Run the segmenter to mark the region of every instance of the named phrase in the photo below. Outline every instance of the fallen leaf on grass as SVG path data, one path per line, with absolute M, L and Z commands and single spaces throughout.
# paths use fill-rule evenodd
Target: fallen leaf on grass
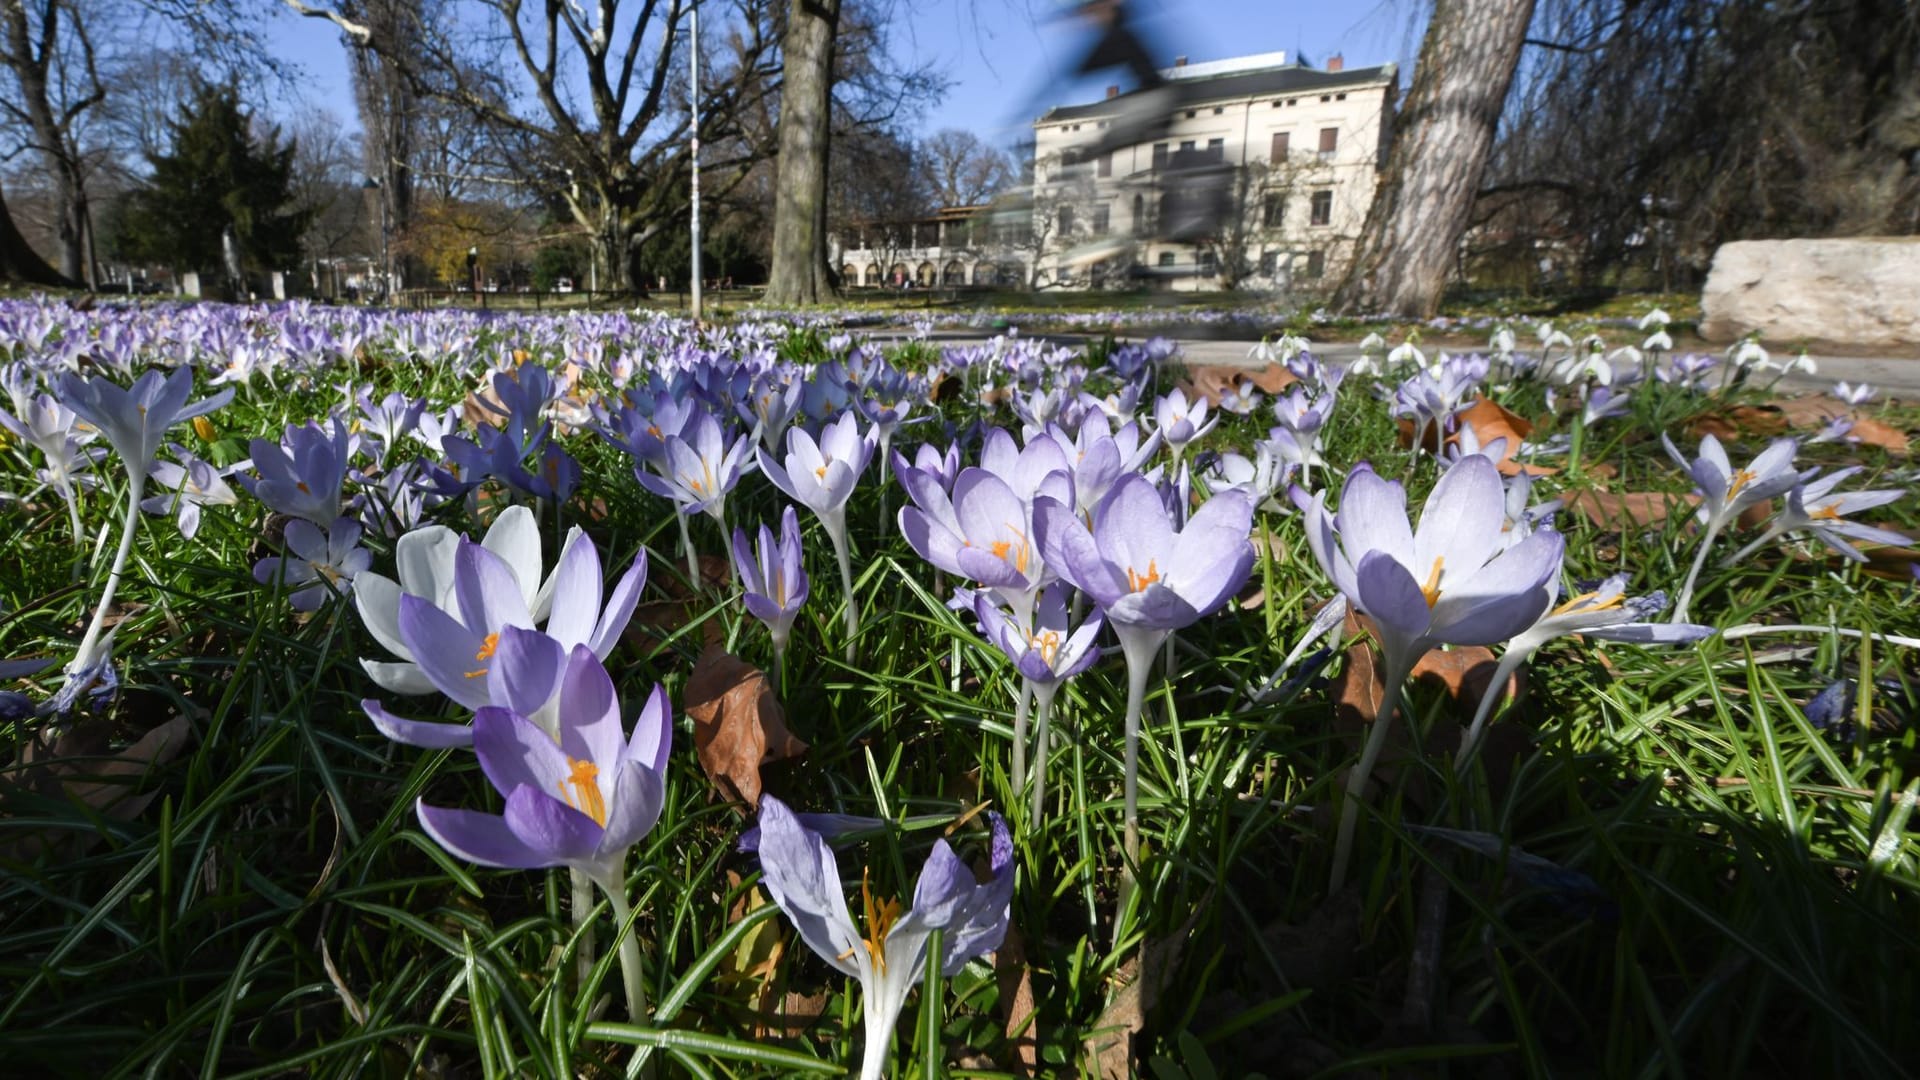
M 1036 1003 L 1032 982 L 1032 972 L 1025 955 L 1023 937 L 1015 926 L 1009 924 L 1004 940 L 995 953 L 995 972 L 999 993 L 999 1008 L 1005 1023 L 1006 1037 L 1013 1053 L 1010 1069 L 1017 1078 L 1037 1076 L 1039 1066 Z
M 747 934 L 731 953 L 723 957 L 717 973 L 722 983 L 748 986 L 746 1007 L 753 1024 L 753 1038 L 798 1038 L 818 1022 L 825 1010 L 828 994 L 823 990 L 807 996 L 787 989 L 782 960 L 788 951 L 789 939 L 779 919 L 764 919 Z M 762 889 L 755 887 L 742 894 L 729 912 L 729 923 L 738 923 L 771 903 Z M 742 882 L 739 874 L 728 871 L 729 891 L 737 890 Z
M 1596 489 L 1575 492 L 1564 500 L 1566 509 L 1577 513 L 1596 526 L 1614 529 L 1629 527 L 1651 528 L 1661 526 L 1677 511 L 1690 516 L 1701 500 L 1696 495 L 1659 492 L 1614 493 Z M 1761 526 L 1772 514 L 1772 505 L 1770 501 L 1745 508 L 1738 519 L 1740 525 L 1751 528 Z
M 192 731 L 186 717 L 177 716 L 152 729 L 135 742 L 118 751 L 107 751 L 108 727 L 104 721 L 76 723 L 49 745 L 30 741 L 19 762 L 0 777 L 7 786 L 48 799 L 76 802 L 110 821 L 134 821 L 152 801 L 157 792 L 133 793 L 140 779 L 174 759 L 188 743 Z M 56 847 L 69 857 L 77 856 L 103 838 L 102 833 L 51 828 L 22 835 L 0 847 L 0 857 L 27 860 Z
M 1534 431 L 1534 425 L 1525 418 L 1484 397 L 1480 397 L 1465 409 L 1455 415 L 1456 434 L 1447 438 L 1448 443 L 1458 444 L 1458 428 L 1471 429 L 1483 453 L 1493 456 L 1492 449 L 1496 441 L 1501 441 L 1495 465 L 1503 476 L 1513 476 L 1523 472 L 1533 476 L 1553 475 L 1557 468 L 1521 462 L 1515 457 L 1521 445 Z M 1415 426 L 1412 420 L 1398 420 L 1399 444 L 1402 448 L 1412 448 Z M 1430 426 L 1425 436 L 1425 448 L 1430 452 L 1437 452 L 1440 432 Z
M 1217 406 L 1226 392 L 1237 391 L 1242 382 L 1248 382 L 1267 395 L 1277 393 L 1298 380 L 1290 371 L 1277 363 L 1270 363 L 1264 368 L 1257 370 L 1231 365 L 1204 365 L 1188 368 L 1188 378 L 1180 387 L 1191 398 L 1204 398 L 1210 405 Z
M 684 691 L 685 711 L 694 723 L 696 753 L 703 769 L 723 797 L 739 800 L 756 807 L 762 790 L 761 766 L 802 755 L 808 745 L 790 733 L 785 723 L 784 712 L 760 670 L 713 644 L 701 653 Z
M 1709 433 L 1723 441 L 1743 437 L 1776 437 L 1792 431 L 1818 430 L 1837 417 L 1848 417 L 1854 424 L 1847 434 L 1863 443 L 1903 455 L 1909 453 L 1910 441 L 1907 434 L 1836 399 L 1823 395 L 1803 395 L 1775 399 L 1761 404 L 1734 406 L 1702 414 L 1689 421 L 1688 430 L 1697 438 Z
M 1148 941 L 1119 967 L 1115 977 L 1122 982 L 1094 1024 L 1093 1031 L 1084 1042 L 1083 1051 L 1092 1064 L 1088 1072 L 1104 1080 L 1126 1080 L 1133 1076 L 1133 1036 L 1144 1030 L 1148 1015 L 1172 981 L 1188 937 L 1207 905 L 1204 897 L 1170 937 Z

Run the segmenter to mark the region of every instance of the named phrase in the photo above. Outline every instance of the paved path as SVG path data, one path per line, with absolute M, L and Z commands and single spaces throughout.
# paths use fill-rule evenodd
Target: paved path
M 1909 401 L 1920 399 L 1920 357 L 1873 358 L 1812 355 L 1817 371 L 1813 376 L 1794 374 L 1781 379 L 1779 389 L 1825 391 L 1837 381 L 1866 382 L 1880 389 L 1883 397 L 1895 397 Z M 1257 342 L 1174 337 L 1188 364 L 1264 366 L 1247 355 Z M 1357 343 L 1349 342 L 1316 343 L 1315 354 L 1330 362 L 1349 363 L 1361 356 Z M 932 336 L 943 344 L 983 343 L 994 335 L 977 331 L 938 331 Z M 1099 337 L 1082 334 L 1031 333 L 1024 336 L 1072 347 L 1082 347 Z M 1775 354 L 1782 360 L 1789 358 L 1783 354 Z M 1431 356 L 1436 346 L 1427 350 Z

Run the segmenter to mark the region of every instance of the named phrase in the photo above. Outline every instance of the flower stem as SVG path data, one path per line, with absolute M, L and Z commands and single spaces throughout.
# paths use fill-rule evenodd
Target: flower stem
M 1018 690 L 1012 737 L 1011 776 L 1016 799 L 1028 783 L 1028 776 L 1026 768 L 1027 752 L 1027 738 L 1030 702 L 1035 687 L 1032 680 L 1022 676 Z
M 592 878 L 583 870 L 569 868 L 570 886 L 570 916 L 579 944 L 576 954 L 576 974 L 579 987 L 586 987 L 597 958 L 594 926 L 591 915 L 595 907 Z
M 1035 685 L 1034 691 L 1037 702 L 1036 743 L 1032 783 L 1032 799 L 1031 824 L 1036 825 L 1044 819 L 1045 797 L 1047 771 L 1050 755 L 1050 740 L 1049 725 L 1057 684 Z
M 1117 628 L 1128 665 L 1128 697 L 1125 721 L 1124 770 L 1124 825 L 1125 881 L 1133 882 L 1139 857 L 1138 804 L 1138 756 L 1142 714 L 1147 682 L 1157 650 L 1165 637 L 1165 632 L 1136 627 Z
M 624 893 L 624 883 L 610 887 L 603 883 L 603 889 L 608 897 L 618 936 L 618 954 L 627 1002 L 629 1022 L 636 1024 L 650 1025 L 642 968 L 642 957 L 637 934 L 631 925 L 632 911 Z
M 856 658 L 856 639 L 859 626 L 859 617 L 856 604 L 843 511 L 836 521 L 823 516 L 835 553 L 843 588 L 844 600 L 844 622 L 846 637 L 844 656 L 847 663 L 851 664 Z
M 1701 539 L 1698 551 L 1687 576 L 1668 622 L 1674 624 L 1685 622 L 1698 577 L 1704 565 L 1712 544 L 1724 523 L 1718 517 L 1710 519 Z
M 1330 894 L 1339 892 L 1344 884 L 1354 836 L 1366 784 L 1382 750 L 1393 716 L 1402 696 L 1403 685 L 1409 673 L 1410 663 L 1404 661 L 1387 667 L 1385 688 L 1380 708 L 1369 731 L 1359 760 L 1349 774 L 1337 831 L 1333 865 L 1329 889 Z
M 67 505 L 73 537 L 75 554 L 72 572 L 72 581 L 77 584 L 80 580 L 85 569 L 86 548 L 83 522 L 79 506 L 79 489 L 70 486 L 67 491 Z
M 690 588 L 697 593 L 702 589 L 702 579 L 697 554 L 692 542 L 687 513 L 677 513 L 677 518 L 687 565 Z
M 130 472 L 130 485 L 128 494 L 126 515 L 117 552 L 109 573 L 102 596 L 73 661 L 68 665 L 67 672 L 73 674 L 90 668 L 93 664 L 93 653 L 103 630 L 106 617 L 123 576 L 138 525 L 140 513 L 139 503 L 143 495 L 146 476 L 143 472 Z
M 1464 775 L 1479 747 L 1480 738 L 1496 704 L 1505 697 L 1505 689 L 1514 672 L 1531 655 L 1532 649 L 1516 649 L 1511 647 L 1500 657 L 1490 683 L 1483 695 L 1462 742 L 1461 750 L 1455 762 L 1455 775 Z

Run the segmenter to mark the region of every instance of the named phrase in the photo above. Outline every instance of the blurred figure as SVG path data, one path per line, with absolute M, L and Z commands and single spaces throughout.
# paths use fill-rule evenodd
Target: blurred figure
M 1139 0 L 1077 0 L 1069 14 L 1095 35 L 1085 52 L 1066 78 L 1041 91 L 1047 97 L 1063 95 L 1086 76 L 1119 68 L 1134 86 L 1111 100 L 1106 125 L 1062 163 L 1066 176 L 1090 169 L 1101 156 L 1130 147 L 1164 140 L 1190 89 L 1185 81 L 1163 76 L 1164 65 L 1147 31 Z M 1149 239 L 1190 244 L 1213 238 L 1229 212 L 1232 169 L 1203 149 L 1176 150 L 1167 156 L 1159 186 L 1164 191 Z M 1066 253 L 1065 262 L 1078 266 L 1100 263 L 1127 245 L 1120 238 L 1101 238 Z

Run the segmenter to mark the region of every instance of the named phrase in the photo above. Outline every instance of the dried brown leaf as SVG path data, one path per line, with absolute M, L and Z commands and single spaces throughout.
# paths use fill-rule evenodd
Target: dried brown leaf
M 106 722 L 74 724 L 49 744 L 30 742 L 17 765 L 7 773 L 7 783 L 51 799 L 64 799 L 81 803 L 103 817 L 118 821 L 135 820 L 154 799 L 156 792 L 134 793 L 139 780 L 174 759 L 191 739 L 191 727 L 185 716 L 176 716 L 145 733 L 140 739 L 118 751 L 108 751 Z M 0 849 L 0 857 L 27 860 L 57 845 L 67 855 L 78 855 L 102 838 L 100 834 L 59 830 L 44 830 L 15 837 Z
M 808 746 L 788 731 L 782 708 L 761 671 L 718 646 L 710 645 L 702 652 L 684 691 L 685 711 L 694 723 L 696 754 L 704 770 L 722 796 L 756 806 L 762 790 L 761 766 L 802 755 Z
M 995 970 L 999 993 L 999 1007 L 1004 1020 L 1006 1037 L 1014 1055 L 1009 1068 L 1017 1078 L 1037 1076 L 1039 1065 L 1036 1001 L 1033 988 L 1031 968 L 1026 960 L 1023 937 L 1016 926 L 1009 925 L 1004 940 L 995 953 Z
M 1203 899 L 1174 933 L 1165 939 L 1149 940 L 1120 966 L 1115 976 L 1121 983 L 1096 1021 L 1082 1048 L 1090 1063 L 1089 1073 L 1104 1080 L 1127 1080 L 1134 1075 L 1132 1037 L 1144 1029 L 1147 1017 L 1171 982 L 1190 933 L 1207 905 Z
M 1249 382 L 1262 392 L 1269 394 L 1277 393 L 1299 380 L 1281 364 L 1269 363 L 1266 367 L 1256 370 L 1234 365 L 1202 365 L 1188 368 L 1188 379 L 1179 386 L 1191 398 L 1203 398 L 1211 405 L 1217 406 L 1225 393 L 1237 389 L 1242 382 Z

